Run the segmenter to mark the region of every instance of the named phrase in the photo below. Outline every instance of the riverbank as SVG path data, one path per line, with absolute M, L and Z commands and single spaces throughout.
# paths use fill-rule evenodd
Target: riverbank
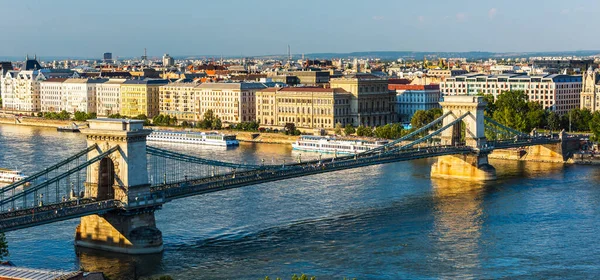
M 51 120 L 35 117 L 14 117 L 0 116 L 0 124 L 6 124 L 26 126 L 47 127 L 57 128 L 58 127 L 71 125 L 74 121 Z M 74 122 L 80 126 L 87 127 L 87 122 Z

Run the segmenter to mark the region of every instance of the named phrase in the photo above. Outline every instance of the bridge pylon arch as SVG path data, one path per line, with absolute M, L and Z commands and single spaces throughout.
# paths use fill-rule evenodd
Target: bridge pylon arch
M 161 252 L 163 250 L 162 233 L 156 227 L 153 207 L 135 208 L 131 206 L 137 202 L 151 197 L 147 169 L 146 146 L 146 136 L 150 134 L 150 130 L 143 129 L 143 120 L 105 119 L 89 120 L 89 128 L 81 131 L 86 136 L 88 147 L 97 144 L 96 150 L 88 153 L 88 158 L 93 158 L 118 145 L 118 150 L 107 157 L 87 167 L 84 197 L 96 199 L 100 202 L 112 199 L 119 201 L 125 209 L 97 215 L 83 216 L 76 230 L 75 242 L 77 246 L 108 251 L 130 254 L 144 254 Z
M 488 153 L 481 150 L 487 144 L 485 134 L 484 112 L 487 104 L 482 96 L 445 96 L 441 104 L 444 114 L 451 112 L 443 120 L 443 126 L 448 125 L 464 114 L 469 114 L 461 121 L 441 133 L 441 144 L 454 146 L 459 145 L 465 145 L 474 148 L 474 154 L 458 155 L 450 155 L 438 157 L 437 162 L 433 164 L 431 171 L 431 177 L 454 178 L 473 180 L 491 180 L 496 179 L 496 169 L 488 163 Z M 465 134 L 462 140 L 462 129 L 463 125 Z

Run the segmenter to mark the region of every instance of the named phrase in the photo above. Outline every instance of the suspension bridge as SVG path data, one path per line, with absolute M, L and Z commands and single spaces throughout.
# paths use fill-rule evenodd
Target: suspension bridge
M 181 198 L 293 178 L 387 163 L 437 157 L 438 161 L 433 165 L 431 176 L 484 180 L 495 179 L 495 169 L 488 163 L 487 156 L 493 150 L 537 145 L 559 147 L 568 140 L 568 136 L 525 134 L 502 125 L 484 116 L 485 103 L 481 97 L 461 96 L 447 98 L 442 102 L 443 114 L 432 122 L 381 147 L 353 155 L 319 158 L 314 160 L 265 164 L 261 162 L 253 163 L 228 162 L 198 157 L 146 145 L 146 136 L 151 132 L 143 128 L 143 121 L 106 119 L 91 120 L 89 129 L 82 131 L 86 136 L 89 147 L 53 165 L 0 189 L 0 231 L 7 232 L 75 218 L 82 218 L 75 235 L 75 243 L 79 246 L 131 254 L 153 253 L 162 251 L 162 234 L 155 225 L 154 212 L 167 204 Z

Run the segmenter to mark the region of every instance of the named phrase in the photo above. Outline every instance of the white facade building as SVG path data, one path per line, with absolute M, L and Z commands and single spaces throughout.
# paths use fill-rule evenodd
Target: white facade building
M 40 83 L 40 92 L 41 112 L 59 112 L 66 109 L 66 97 L 64 93 L 64 89 L 63 82 L 68 78 L 51 78 Z
M 64 93 L 66 97 L 66 108 L 67 112 L 72 113 L 79 111 L 87 113 L 96 113 L 96 84 L 107 81 L 104 79 L 100 79 L 72 78 L 64 81 L 63 83 Z
M 496 98 L 505 91 L 516 90 L 522 91 L 527 95 L 529 100 L 540 103 L 545 108 L 562 115 L 573 109 L 580 107 L 580 95 L 582 87 L 582 76 L 561 75 L 557 74 L 536 76 L 530 76 L 519 74 L 491 75 L 477 74 L 468 74 L 454 77 L 449 77 L 440 84 L 440 89 L 444 95 L 464 95 L 491 94 Z
M 4 110 L 8 110 L 20 113 L 27 113 L 38 112 L 40 109 L 40 82 L 46 79 L 39 70 L 31 70 L 27 71 L 8 71 L 1 81 L 2 87 L 2 106 Z
M 125 79 L 111 79 L 103 83 L 96 84 L 96 112 L 98 116 L 108 116 L 112 114 L 116 114 L 120 112 L 120 90 L 121 86 L 125 81 Z

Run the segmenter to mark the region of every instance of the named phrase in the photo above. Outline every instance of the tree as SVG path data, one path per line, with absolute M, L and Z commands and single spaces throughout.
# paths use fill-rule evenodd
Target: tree
M 547 124 L 549 129 L 552 130 L 559 130 L 561 126 L 561 121 L 559 115 L 554 112 L 549 112 L 547 118 Z
M 213 120 L 212 125 L 212 129 L 220 130 L 222 127 L 222 122 L 220 118 L 218 117 L 217 117 Z
M 334 133 L 337 135 L 341 135 L 342 133 L 343 128 L 342 124 L 338 122 L 338 123 L 335 124 Z
M 411 120 L 411 124 L 413 128 L 418 129 L 434 120 L 432 118 L 431 120 L 431 115 L 426 112 L 428 111 L 423 110 L 419 110 L 414 113 L 414 114 Z
M 7 257 L 9 256 L 8 245 L 5 235 L 2 231 L 0 234 L 0 260 L 2 260 Z
M 493 114 L 493 118 L 500 123 L 504 125 L 520 131 L 525 131 L 528 127 L 527 119 L 526 115 L 528 111 L 529 107 L 527 103 L 527 95 L 522 91 L 507 91 L 499 95 L 495 103 L 496 108 Z
M 596 111 L 593 115 L 593 116 L 589 124 L 589 128 L 592 133 L 592 135 L 591 140 L 594 141 L 599 142 L 600 140 L 600 112 Z
M 361 125 L 361 126 L 358 127 L 356 131 L 357 136 L 360 136 L 369 137 L 373 136 L 373 131 L 370 127 L 366 127 Z
M 545 127 L 547 123 L 547 112 L 540 103 L 534 102 L 527 102 L 528 110 L 526 114 L 527 124 L 526 131 L 530 131 L 536 128 Z
M 288 134 L 292 134 L 293 136 L 294 132 L 295 134 L 296 128 L 294 123 L 286 123 L 284 127 L 285 133 Z
M 495 99 L 493 95 L 491 94 L 486 94 L 480 93 L 479 96 L 483 96 L 484 97 L 484 101 L 488 103 L 487 104 L 485 111 L 485 115 L 491 117 L 492 117 L 495 110 L 496 110 Z
M 344 129 L 344 134 L 347 136 L 355 133 L 356 131 L 354 127 L 350 124 L 347 124 Z
M 87 119 L 87 114 L 84 112 L 80 111 L 76 111 L 74 114 L 74 120 L 77 121 L 86 121 Z

